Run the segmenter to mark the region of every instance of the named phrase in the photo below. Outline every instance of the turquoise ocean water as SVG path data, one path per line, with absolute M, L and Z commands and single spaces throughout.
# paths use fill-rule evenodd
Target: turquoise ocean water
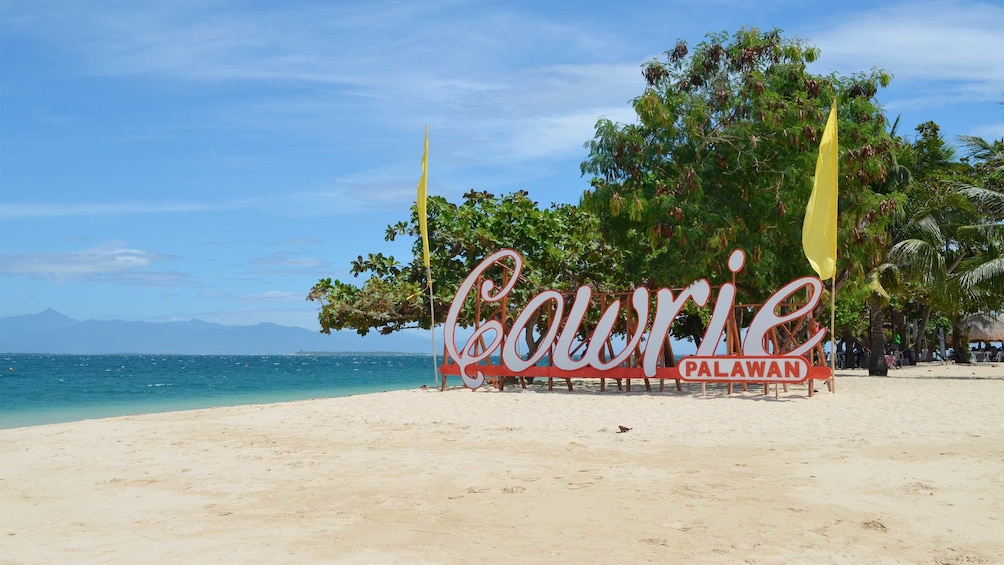
M 317 355 L 256 356 L 88 355 L 0 354 L 0 429 L 145 413 L 332 397 L 432 386 L 434 382 L 432 355 L 400 354 L 338 354 Z

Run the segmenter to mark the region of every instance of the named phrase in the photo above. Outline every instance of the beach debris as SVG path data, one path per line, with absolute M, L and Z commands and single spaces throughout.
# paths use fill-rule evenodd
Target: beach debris
M 868 529 L 884 532 L 888 531 L 888 529 L 881 521 L 877 520 L 872 520 L 861 523 L 861 526 Z
M 615 433 L 624 433 L 629 431 L 633 429 L 633 428 L 628 427 L 621 425 L 619 427 L 618 425 L 619 431 Z
M 520 494 L 526 492 L 526 488 L 522 486 L 517 485 L 515 486 L 509 486 L 504 488 L 503 491 L 506 494 Z

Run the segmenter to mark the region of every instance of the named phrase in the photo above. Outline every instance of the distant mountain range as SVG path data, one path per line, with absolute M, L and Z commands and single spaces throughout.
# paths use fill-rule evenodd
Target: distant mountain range
M 229 326 L 197 320 L 159 323 L 124 321 L 74 320 L 50 308 L 38 314 L 18 316 L 0 317 L 0 353 L 100 354 L 266 354 L 275 355 L 302 352 L 387 352 L 430 353 L 430 341 L 419 336 L 402 333 L 385 336 L 372 332 L 364 337 L 350 331 L 333 332 L 329 336 L 301 328 L 265 323 L 249 326 Z

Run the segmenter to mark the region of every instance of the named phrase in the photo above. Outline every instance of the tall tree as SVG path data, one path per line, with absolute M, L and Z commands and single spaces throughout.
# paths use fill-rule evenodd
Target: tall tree
M 783 283 L 812 272 L 801 250 L 802 218 L 811 187 L 819 140 L 833 96 L 838 98 L 840 157 L 840 206 L 838 280 L 843 285 L 851 273 L 865 273 L 881 262 L 887 237 L 884 225 L 899 206 L 896 194 L 882 192 L 889 187 L 892 142 L 875 95 L 889 80 L 889 75 L 877 70 L 848 77 L 811 75 L 805 67 L 819 56 L 818 50 L 799 40 L 783 38 L 780 31 L 743 28 L 738 33 L 709 35 L 692 53 L 682 40 L 664 59 L 651 61 L 642 68 L 648 87 L 633 103 L 638 123 L 618 124 L 601 118 L 581 171 L 594 175 L 581 204 L 598 215 L 604 232 L 610 240 L 623 247 L 629 270 L 645 274 L 656 285 L 674 285 L 703 275 L 719 283 L 730 277 L 726 260 L 731 249 L 743 248 L 751 259 L 738 283 L 746 299 L 759 302 Z

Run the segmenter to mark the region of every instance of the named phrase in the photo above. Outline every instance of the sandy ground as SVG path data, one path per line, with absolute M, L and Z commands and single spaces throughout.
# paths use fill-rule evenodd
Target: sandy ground
M 867 378 L 864 371 L 840 371 L 836 395 L 822 389 L 810 400 L 803 385 L 771 397 L 749 391 L 726 395 L 722 387 L 689 386 L 682 392 L 598 392 L 596 385 L 548 392 L 545 385 L 497 390 L 403 391 L 346 398 L 147 415 L 0 431 L 0 563 L 342 563 L 346 564 L 511 563 L 1004 563 L 1004 366 L 924 365 L 893 371 L 885 378 Z

